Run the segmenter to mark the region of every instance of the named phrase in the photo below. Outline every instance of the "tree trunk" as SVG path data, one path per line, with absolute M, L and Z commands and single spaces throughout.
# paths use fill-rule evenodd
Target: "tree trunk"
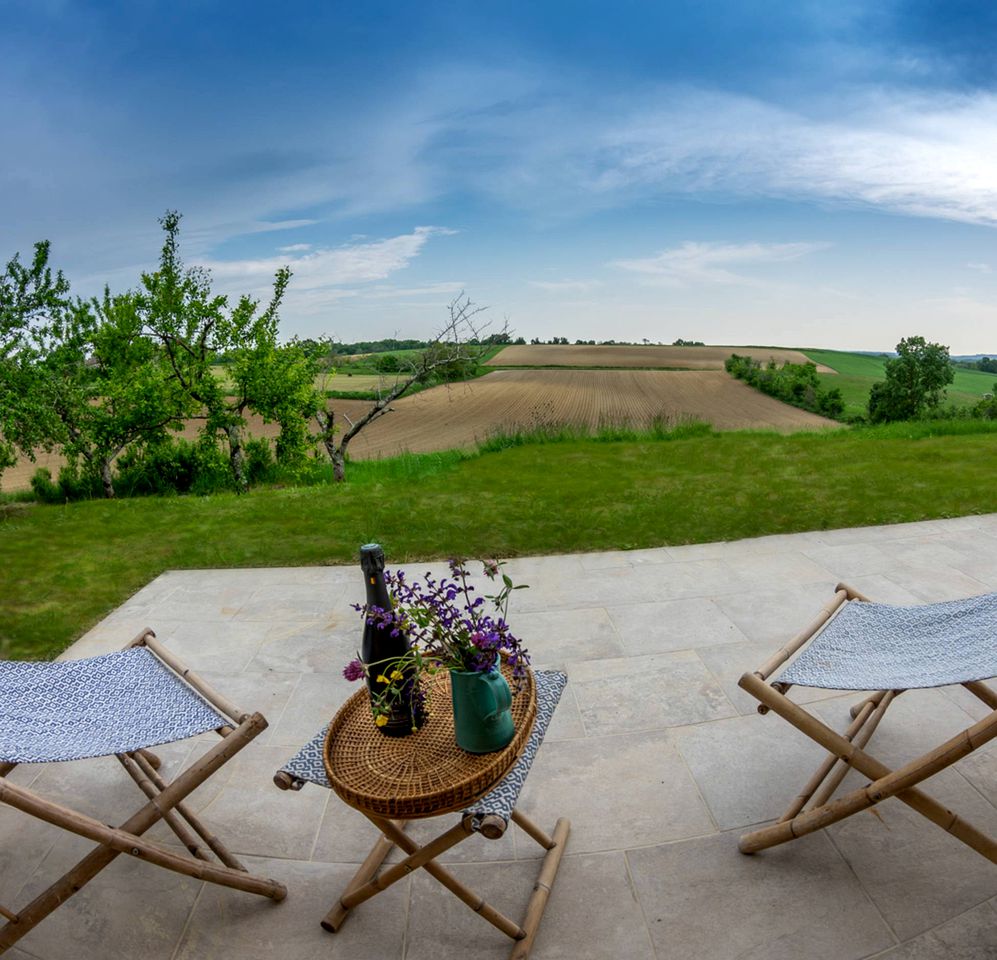
M 333 467 L 333 480 L 338 483 L 345 480 L 345 450 L 348 438 L 337 448 L 334 439 L 335 432 L 334 425 L 334 416 L 331 412 L 324 410 L 318 410 L 315 414 L 316 420 L 320 428 L 319 438 L 322 442 Z
M 345 452 L 342 448 L 338 449 L 333 448 L 330 452 L 333 468 L 333 473 L 334 481 L 338 483 L 345 480 Z
M 99 471 L 102 484 L 104 497 L 110 499 L 115 498 L 115 489 L 114 491 L 111 469 L 111 458 L 105 458 L 100 461 Z
M 330 462 L 334 462 L 336 458 L 336 450 L 334 440 L 334 418 L 333 414 L 324 410 L 316 410 L 315 417 L 321 431 L 319 436 L 327 452 Z
M 230 449 L 229 456 L 231 468 L 238 492 L 245 492 L 248 488 L 248 483 L 245 473 L 245 459 L 240 431 L 237 425 L 230 425 L 225 427 L 225 431 Z

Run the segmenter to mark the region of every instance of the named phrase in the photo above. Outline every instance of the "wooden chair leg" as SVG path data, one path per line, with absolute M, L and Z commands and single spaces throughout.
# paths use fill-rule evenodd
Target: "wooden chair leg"
M 471 836 L 471 829 L 462 819 L 457 825 L 423 846 L 412 844 L 414 848 L 408 856 L 369 881 L 364 885 L 342 896 L 340 902 L 347 911 L 364 902 L 400 880 L 419 867 L 425 866 L 441 854 Z
M 187 822 L 197 835 L 204 841 L 220 862 L 234 869 L 244 871 L 248 870 L 244 864 L 231 854 L 223 842 L 202 823 L 183 802 L 177 802 L 174 808 L 179 815 Z M 136 763 L 161 794 L 169 785 L 157 773 L 159 768 L 153 765 L 145 756 L 145 751 L 139 751 L 135 756 Z
M 195 837 L 178 818 L 176 809 L 163 812 L 163 819 L 183 845 L 196 859 L 208 860 L 207 854 Z M 119 754 L 117 758 L 125 770 L 132 778 L 149 800 L 155 801 L 159 793 L 155 786 L 139 766 L 134 756 Z
M 524 814 L 517 810 L 513 810 L 511 817 L 514 822 L 536 842 L 541 846 L 548 850 L 552 849 L 556 841 L 544 832 L 540 827 Z
M 262 715 L 254 714 L 246 718 L 233 733 L 221 741 L 117 829 L 37 796 L 33 792 L 0 779 L 0 801 L 61 828 L 96 841 L 100 845 L 16 915 L 16 920 L 7 922 L 0 930 L 0 951 L 16 942 L 101 871 L 122 852 L 186 875 L 279 900 L 286 896 L 286 888 L 278 882 L 257 877 L 236 869 L 186 857 L 143 839 L 141 835 L 267 727 Z
M 794 819 L 808 804 L 812 807 L 821 806 L 829 800 L 850 769 L 848 763 L 833 754 L 829 754 L 780 819 L 779 823 Z M 881 691 L 858 704 L 860 708 L 853 721 L 841 736 L 859 747 L 865 747 L 894 697 L 893 691 Z
M 992 839 L 916 788 L 916 784 L 933 775 L 997 736 L 997 711 L 923 756 L 893 771 L 770 687 L 754 674 L 745 674 L 739 683 L 742 687 L 827 750 L 844 760 L 874 782 L 838 800 L 785 821 L 742 836 L 739 846 L 743 853 L 750 853 L 791 840 L 837 821 L 893 795 L 992 861 L 997 863 L 997 843 Z
M 964 687 L 976 696 L 983 702 L 992 709 L 997 710 L 997 692 L 981 681 L 971 681 L 963 684 Z

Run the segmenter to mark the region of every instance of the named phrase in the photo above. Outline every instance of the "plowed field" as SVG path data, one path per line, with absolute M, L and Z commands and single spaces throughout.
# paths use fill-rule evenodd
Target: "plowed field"
M 721 430 L 770 428 L 786 432 L 839 425 L 831 421 L 777 401 L 718 371 L 580 370 L 523 370 L 497 370 L 479 379 L 449 387 L 436 387 L 393 403 L 391 412 L 368 426 L 350 445 L 350 454 L 357 458 L 383 457 L 403 452 L 425 452 L 471 446 L 495 433 L 563 425 L 645 425 L 658 418 L 673 424 L 692 419 L 706 421 Z M 46 465 L 56 473 L 61 460 L 49 455 L 38 464 L 23 462 L 3 475 L 3 490 L 26 489 L 37 465 Z M 364 400 L 332 401 L 335 412 L 355 420 L 370 407 Z M 253 418 L 249 430 L 256 435 L 275 436 L 278 428 Z M 189 424 L 185 434 L 194 437 L 198 424 Z
M 772 358 L 778 362 L 804 363 L 809 359 L 800 351 L 778 348 L 723 346 L 684 347 L 649 345 L 640 346 L 622 345 L 538 345 L 508 345 L 487 363 L 494 366 L 536 366 L 629 367 L 707 370 L 722 370 L 726 359 L 733 353 L 754 358 L 764 363 Z M 835 373 L 830 367 L 818 365 L 818 372 Z
M 394 410 L 360 434 L 351 447 L 355 456 L 377 456 L 407 450 L 418 452 L 470 445 L 496 432 L 550 425 L 573 424 L 597 427 L 601 424 L 646 424 L 658 417 L 673 423 L 691 419 L 708 421 L 718 429 L 770 428 L 786 431 L 837 425 L 832 421 L 776 401 L 721 372 L 705 371 L 500 370 L 466 384 L 429 390 L 394 404 Z

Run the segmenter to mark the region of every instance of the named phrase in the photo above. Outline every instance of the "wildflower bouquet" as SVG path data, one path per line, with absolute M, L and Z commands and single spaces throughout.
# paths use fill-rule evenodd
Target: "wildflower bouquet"
M 408 581 L 404 571 L 385 571 L 385 579 L 392 605 L 389 609 L 354 604 L 370 626 L 408 637 L 411 647 L 404 656 L 388 662 L 364 665 L 358 657 L 345 666 L 344 675 L 348 680 L 356 680 L 371 673 L 384 689 L 372 702 L 376 723 L 383 726 L 399 700 L 412 694 L 411 678 L 444 670 L 489 674 L 498 665 L 501 654 L 512 668 L 513 684 L 519 690 L 531 659 L 520 640 L 511 633 L 505 619 L 511 593 L 526 586 L 514 585 L 511 579 L 501 572 L 501 563 L 493 560 L 483 561 L 483 574 L 491 580 L 501 579 L 501 589 L 494 595 L 477 595 L 464 560 L 451 559 L 449 577 L 435 578 L 428 572 L 422 580 Z

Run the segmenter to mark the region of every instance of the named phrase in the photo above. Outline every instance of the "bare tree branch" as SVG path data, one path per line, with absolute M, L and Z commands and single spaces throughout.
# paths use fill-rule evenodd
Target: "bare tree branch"
M 342 414 L 350 428 L 335 441 L 336 428 L 334 414 L 328 403 L 315 414 L 320 430 L 317 439 L 321 440 L 333 464 L 334 477 L 337 482 L 345 479 L 345 461 L 348 445 L 364 428 L 391 410 L 390 404 L 402 397 L 415 386 L 425 384 L 446 368 L 462 364 L 476 367 L 488 348 L 482 341 L 482 333 L 489 326 L 478 319 L 488 308 L 473 303 L 463 291 L 448 304 L 448 319 L 429 343 L 428 348 L 409 364 L 408 373 L 383 394 L 379 391 L 379 395 L 367 412 L 354 422 Z

